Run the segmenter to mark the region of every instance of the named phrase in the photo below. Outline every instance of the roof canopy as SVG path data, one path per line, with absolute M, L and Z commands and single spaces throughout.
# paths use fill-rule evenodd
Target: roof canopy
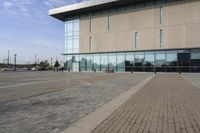
M 107 9 L 115 7 L 120 7 L 126 5 L 134 4 L 145 1 L 146 0 L 87 0 L 89 1 L 85 1 L 78 3 L 70 5 L 57 8 L 53 9 L 52 8 L 49 12 L 49 15 L 54 17 L 62 21 L 65 21 L 65 18 L 68 17 L 80 15 L 85 14 L 91 12 L 93 12 Z M 155 0 L 152 0 L 153 1 Z

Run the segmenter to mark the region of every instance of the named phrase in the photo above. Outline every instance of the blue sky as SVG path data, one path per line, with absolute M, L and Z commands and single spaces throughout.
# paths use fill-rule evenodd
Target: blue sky
M 0 0 L 0 62 L 3 62 L 3 59 L 7 58 L 7 53 L 8 49 L 10 50 L 11 62 L 13 62 L 14 54 L 17 54 L 17 63 L 25 63 L 29 61 L 34 62 L 34 57 L 35 52 L 40 61 L 45 59 L 50 60 L 51 56 L 55 60 L 56 56 L 59 60 L 63 60 L 61 54 L 64 50 L 64 23 L 52 17 L 48 16 L 49 9 L 70 4 L 82 1 L 80 0 Z

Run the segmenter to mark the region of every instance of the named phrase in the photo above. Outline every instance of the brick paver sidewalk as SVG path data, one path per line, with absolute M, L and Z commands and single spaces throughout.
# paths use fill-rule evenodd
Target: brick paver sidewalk
M 114 112 L 103 122 L 95 129 L 91 132 L 94 133 L 154 133 L 200 133 L 200 90 L 191 85 L 188 81 L 184 79 L 180 76 L 175 74 L 173 75 L 167 74 L 169 75 L 157 75 L 148 83 L 136 93 L 127 101 L 120 107 Z

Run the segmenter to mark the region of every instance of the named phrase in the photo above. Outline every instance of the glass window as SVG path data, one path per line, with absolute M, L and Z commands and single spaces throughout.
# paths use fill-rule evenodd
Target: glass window
M 165 64 L 166 62 L 166 58 L 165 51 L 159 51 L 157 52 L 156 53 L 156 61 L 155 61 L 157 66 L 162 66 L 167 64 Z
M 163 23 L 163 7 L 160 7 L 160 25 L 164 24 Z
M 136 52 L 135 55 L 135 71 L 144 71 L 143 62 L 144 64 L 144 52 Z
M 155 57 L 154 56 L 154 52 L 145 52 L 145 66 L 152 66 L 156 63 L 154 63 Z
M 125 70 L 125 53 L 117 53 L 117 71 L 121 71 L 124 72 Z
M 166 67 L 167 71 L 168 72 L 177 72 L 177 51 L 175 50 L 171 51 L 167 51 L 166 54 L 166 63 L 167 69 Z
M 72 48 L 76 49 L 79 49 L 79 39 L 75 39 L 74 42 L 74 47 Z
M 68 53 L 78 53 L 79 51 L 79 31 L 80 27 L 79 23 L 79 19 L 76 19 L 79 17 L 74 18 L 76 17 L 72 18 L 74 17 L 70 18 L 69 18 L 65 20 L 69 20 L 65 22 L 65 46 L 66 50 L 64 50 Z
M 177 51 L 167 51 L 167 55 L 166 62 L 167 60 L 167 65 L 172 66 L 176 66 L 177 64 Z
M 154 52 L 145 52 L 145 63 L 144 61 L 145 71 L 148 72 L 153 72 L 154 70 L 155 60 L 155 56 Z
M 102 54 L 101 57 L 101 71 L 104 71 L 108 69 L 108 55 L 106 54 Z
M 164 30 L 160 29 L 160 47 L 163 47 L 163 31 Z
M 110 31 L 110 14 L 108 17 L 108 31 Z
M 71 70 L 70 71 L 72 70 L 72 56 L 71 55 L 67 55 L 66 59 L 67 57 L 67 63 L 66 64 L 67 70 Z
M 135 55 L 135 63 L 140 63 L 142 65 L 144 61 L 144 52 L 136 52 Z
M 69 22 L 71 23 L 67 23 L 67 32 L 72 32 L 73 30 L 73 23 Z
M 200 49 L 193 49 L 195 50 L 191 50 L 191 69 L 192 67 L 191 71 L 194 72 L 200 72 Z
M 200 49 L 193 49 L 195 50 L 191 50 L 191 59 L 193 60 L 194 59 L 198 59 L 199 61 L 200 57 Z
M 135 60 L 134 53 L 133 52 L 130 52 L 126 53 L 126 54 L 125 58 L 126 56 L 125 65 L 125 71 L 133 71 L 134 69 L 134 58 Z
M 77 21 L 74 21 L 74 29 L 72 30 L 76 31 L 79 31 L 80 27 L 79 29 L 79 21 L 75 20 Z
M 87 70 L 92 71 L 92 63 L 93 65 L 92 61 L 92 57 L 89 53 L 87 56 L 86 54 L 86 58 L 87 62 L 86 61 L 87 65 Z
M 89 25 L 90 29 L 89 30 L 91 34 L 92 31 L 92 18 L 90 16 Z
M 85 55 L 80 55 L 80 67 L 81 71 L 85 71 L 86 69 L 86 60 Z
M 135 48 L 139 48 L 140 46 L 140 36 L 138 32 L 135 32 Z
M 108 54 L 109 56 L 109 70 L 113 70 L 116 71 L 116 63 L 117 65 L 116 60 L 116 53 L 112 53 Z
M 93 61 L 94 69 L 96 69 L 96 71 L 100 71 L 100 54 L 94 54 L 93 57 Z

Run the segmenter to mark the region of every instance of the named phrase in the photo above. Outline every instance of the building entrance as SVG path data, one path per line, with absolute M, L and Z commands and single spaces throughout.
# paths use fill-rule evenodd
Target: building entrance
M 75 72 L 79 72 L 79 62 L 73 62 L 72 65 L 72 71 Z

